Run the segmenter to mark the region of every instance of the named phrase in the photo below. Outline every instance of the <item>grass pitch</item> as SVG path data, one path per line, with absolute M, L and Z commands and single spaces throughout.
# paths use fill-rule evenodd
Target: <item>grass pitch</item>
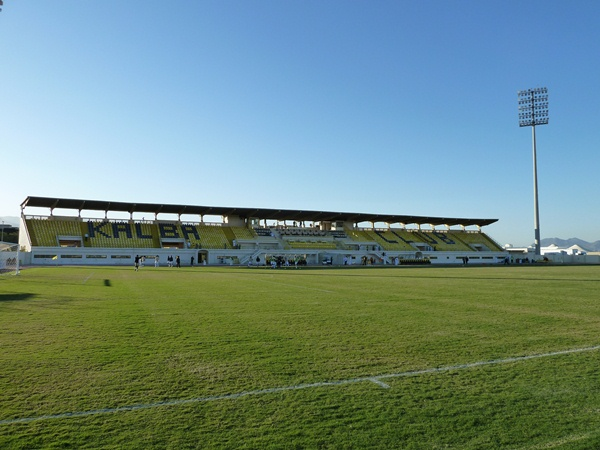
M 512 267 L 293 269 L 282 270 L 235 268 L 143 268 L 137 273 L 131 268 L 36 268 L 0 278 L 0 448 L 176 448 L 298 448 L 364 449 L 369 448 L 438 449 L 585 449 L 600 448 L 600 267 Z

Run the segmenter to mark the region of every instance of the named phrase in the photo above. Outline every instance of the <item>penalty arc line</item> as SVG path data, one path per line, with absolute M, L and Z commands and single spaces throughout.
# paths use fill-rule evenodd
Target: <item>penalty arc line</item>
M 482 366 L 504 364 L 542 358 L 600 350 L 600 345 L 596 346 L 565 350 L 552 352 L 484 361 L 448 366 L 365 377 L 334 381 L 327 381 L 264 389 L 252 391 L 186 399 L 177 399 L 158 402 L 84 411 L 63 413 L 22 418 L 0 420 L 0 426 L 46 420 L 89 416 L 103 414 L 133 411 L 169 406 L 178 406 L 188 404 L 238 399 L 249 396 L 256 396 L 298 390 L 331 386 L 339 386 L 367 382 L 374 383 L 383 388 L 390 388 L 390 386 L 380 380 L 394 378 L 407 377 L 480 367 Z

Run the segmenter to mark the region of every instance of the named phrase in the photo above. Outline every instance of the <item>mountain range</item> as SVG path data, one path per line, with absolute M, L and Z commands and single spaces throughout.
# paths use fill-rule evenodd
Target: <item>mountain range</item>
M 559 247 L 563 248 L 567 248 L 576 245 L 590 252 L 600 252 L 600 240 L 593 242 L 588 242 L 578 238 L 561 239 L 559 238 L 546 238 L 541 240 L 541 246 L 546 247 L 554 244 Z

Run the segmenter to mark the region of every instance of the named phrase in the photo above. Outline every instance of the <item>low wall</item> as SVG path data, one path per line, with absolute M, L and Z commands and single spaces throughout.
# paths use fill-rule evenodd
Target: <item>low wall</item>
M 193 256 L 195 265 L 198 261 L 198 251 L 191 249 L 172 250 L 154 249 L 109 249 L 87 248 L 71 248 L 39 247 L 27 253 L 22 253 L 21 261 L 27 265 L 59 266 L 70 265 L 92 265 L 123 266 L 134 265 L 134 260 L 136 255 L 145 256 L 145 265 L 149 266 L 153 266 L 155 262 L 155 256 L 159 255 L 159 266 L 166 266 L 168 256 L 173 256 L 174 260 L 178 255 L 181 261 L 181 265 L 189 266 Z
M 167 266 L 167 256 L 180 257 L 182 266 L 190 266 L 192 257 L 195 265 L 203 261 L 211 265 L 247 265 L 249 258 L 254 266 L 257 256 L 260 260 L 259 264 L 265 264 L 266 259 L 280 255 L 289 260 L 299 256 L 310 265 L 320 265 L 324 264 L 341 265 L 347 264 L 360 265 L 363 258 L 367 259 L 370 265 L 387 265 L 402 264 L 402 261 L 419 261 L 426 260 L 433 265 L 463 265 L 467 256 L 469 265 L 493 265 L 502 263 L 507 254 L 502 252 L 392 252 L 301 249 L 288 250 L 278 249 L 209 249 L 205 250 L 191 249 L 163 249 L 131 248 L 127 249 L 75 247 L 35 247 L 29 252 L 23 252 L 20 259 L 24 265 L 52 266 L 79 265 L 133 266 L 136 255 L 146 257 L 145 265 L 154 265 L 154 257 L 159 255 L 159 266 Z
M 550 261 L 557 264 L 600 264 L 600 255 L 577 255 L 555 254 L 548 254 L 544 256 Z

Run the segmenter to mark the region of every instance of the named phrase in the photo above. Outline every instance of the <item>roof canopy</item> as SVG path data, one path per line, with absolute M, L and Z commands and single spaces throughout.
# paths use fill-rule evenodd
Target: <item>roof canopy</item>
M 499 219 L 485 219 L 434 217 L 403 215 L 358 213 L 321 211 L 254 208 L 220 207 L 149 203 L 133 203 L 91 200 L 67 199 L 29 196 L 21 205 L 22 211 L 27 207 L 37 207 L 48 208 L 52 210 L 56 208 L 63 209 L 115 212 L 166 214 L 184 214 L 201 215 L 236 216 L 243 218 L 255 218 L 280 221 L 289 220 L 298 221 L 333 222 L 340 221 L 357 223 L 362 222 L 372 222 L 416 224 L 479 226 L 490 225 Z

